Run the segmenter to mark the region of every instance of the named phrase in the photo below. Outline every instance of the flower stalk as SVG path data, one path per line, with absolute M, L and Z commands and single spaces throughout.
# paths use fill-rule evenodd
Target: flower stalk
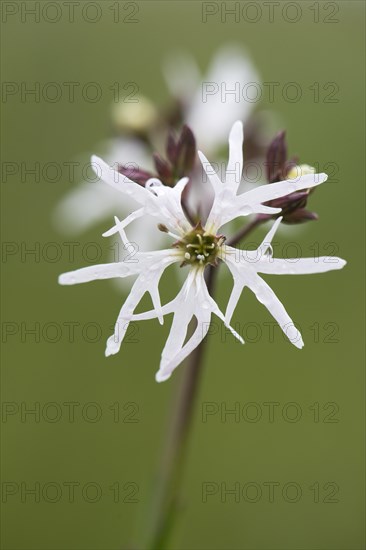
M 173 411 L 171 415 L 171 420 L 159 467 L 151 510 L 146 543 L 143 548 L 147 550 L 164 550 L 171 536 L 174 525 L 180 505 L 179 494 L 188 448 L 188 442 L 202 371 L 204 355 L 207 344 L 207 337 L 201 343 L 192 353 L 184 369 L 183 378 L 178 387 L 178 393 L 173 402 Z M 212 296 L 218 269 L 210 265 L 206 272 L 206 278 L 207 288 Z
M 190 431 L 193 421 L 196 400 L 198 393 L 203 368 L 205 352 L 208 341 L 207 336 L 192 353 L 184 368 L 183 379 L 178 388 L 178 393 L 173 402 L 172 418 L 167 435 L 156 481 L 156 489 L 150 515 L 146 543 L 143 548 L 147 550 L 165 550 L 173 533 L 180 505 L 180 488 L 184 472 Z M 258 215 L 230 238 L 230 244 L 235 245 L 245 238 L 261 224 L 267 220 Z M 211 296 L 214 296 L 215 283 L 219 266 L 208 265 L 206 272 L 206 284 Z

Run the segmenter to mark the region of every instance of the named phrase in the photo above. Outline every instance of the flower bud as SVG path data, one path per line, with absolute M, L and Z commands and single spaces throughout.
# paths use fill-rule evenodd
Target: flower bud
M 284 170 L 285 164 L 287 160 L 287 148 L 285 138 L 285 131 L 281 131 L 283 132 L 278 133 L 269 146 L 266 160 L 267 178 L 269 183 L 273 183 L 279 181 L 283 179 L 282 175 Z
M 283 221 L 288 224 L 296 224 L 303 223 L 307 221 L 319 220 L 318 219 L 318 215 L 315 213 L 305 209 L 306 208 L 298 208 L 292 212 L 285 215 Z
M 158 119 L 158 113 L 152 102 L 143 96 L 139 96 L 138 100 L 133 103 L 121 101 L 113 105 L 112 118 L 115 125 L 119 130 L 127 131 L 138 134 L 144 134 L 155 125 Z
M 155 176 L 152 173 L 130 165 L 118 165 L 117 170 L 119 173 L 125 176 L 129 179 L 143 186 L 145 185 L 146 181 L 150 179 Z
M 166 150 L 167 156 L 172 166 L 173 175 L 177 179 L 186 176 L 193 169 L 196 157 L 196 141 L 193 133 L 188 126 L 184 125 L 178 141 L 174 136 L 172 132 L 169 133 L 167 143 Z
M 315 174 L 316 172 L 315 168 L 310 166 L 306 164 L 303 164 L 299 165 L 294 165 L 288 169 L 286 176 L 286 179 L 296 179 L 300 177 L 301 176 L 309 174 Z
M 285 133 L 283 130 L 274 138 L 269 147 L 267 154 L 267 177 L 269 183 L 273 183 L 288 179 L 296 179 L 308 174 L 315 174 L 316 169 L 306 164 L 299 165 L 296 158 L 287 159 L 287 148 L 285 138 Z M 267 202 L 266 205 L 273 207 L 282 209 L 281 214 L 284 223 L 293 224 L 301 223 L 312 220 L 318 219 L 316 214 L 305 209 L 310 192 L 310 190 L 299 191 L 280 198 Z
M 153 157 L 155 166 L 159 177 L 163 183 L 170 186 L 174 184 L 173 177 L 173 172 L 171 167 L 168 161 L 167 161 L 157 153 L 153 153 Z

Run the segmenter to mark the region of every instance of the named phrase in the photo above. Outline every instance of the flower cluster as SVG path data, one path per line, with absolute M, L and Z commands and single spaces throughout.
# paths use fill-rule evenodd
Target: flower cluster
M 243 342 L 242 337 L 229 325 L 244 287 L 248 287 L 273 316 L 291 342 L 298 348 L 303 348 L 303 340 L 283 305 L 260 274 L 282 275 L 318 273 L 342 268 L 346 262 L 339 258 L 306 258 L 293 262 L 272 257 L 271 242 L 282 219 L 282 210 L 289 198 L 310 190 L 326 181 L 326 174 L 316 174 L 310 170 L 300 170 L 300 175 L 289 174 L 281 181 L 273 181 L 244 192 L 239 190 L 243 169 L 243 124 L 238 120 L 232 127 L 229 137 L 229 156 L 225 177 L 219 177 L 212 165 L 202 152 L 198 151 L 200 162 L 212 186 L 210 203 L 206 215 L 198 206 L 193 217 L 184 206 L 189 177 L 182 177 L 173 185 L 166 185 L 157 177 L 149 177 L 143 185 L 129 178 L 124 171 L 113 168 L 98 157 L 92 159 L 93 167 L 100 180 L 139 205 L 124 220 L 115 217 L 115 225 L 106 232 L 105 236 L 118 235 L 124 244 L 128 246 L 126 231 L 130 224 L 139 219 L 143 226 L 149 218 L 153 220 L 157 229 L 172 237 L 171 248 L 146 252 L 137 252 L 134 263 L 118 262 L 88 267 L 60 275 L 59 283 L 69 285 L 102 279 L 136 277 L 130 292 L 119 313 L 114 333 L 107 341 L 106 355 L 117 354 L 130 322 L 157 318 L 162 324 L 166 315 L 174 314 L 169 335 L 162 353 L 160 367 L 155 379 L 160 382 L 168 379 L 174 370 L 200 343 L 207 334 L 213 313 L 221 320 L 237 339 Z M 232 221 L 252 214 L 276 218 L 264 240 L 256 250 L 243 250 L 231 247 L 221 229 Z M 204 273 L 208 266 L 216 266 L 224 262 L 233 277 L 233 287 L 225 312 L 222 312 L 208 290 Z M 187 273 L 181 289 L 173 300 L 162 305 L 159 292 L 159 283 L 165 270 L 172 264 L 176 264 Z M 165 165 L 168 175 L 183 174 L 174 163 L 174 151 L 189 150 L 183 147 L 184 139 L 179 149 L 179 141 L 171 143 L 169 165 L 158 164 L 161 173 Z M 145 293 L 150 293 L 154 309 L 141 313 L 134 313 Z M 192 335 L 187 340 L 188 326 L 195 317 L 196 325 Z M 182 158 L 191 159 L 190 155 L 184 153 Z
M 255 103 L 246 101 L 238 101 L 234 94 L 228 94 L 223 101 L 220 90 L 205 97 L 203 88 L 213 83 L 224 84 L 227 90 L 235 89 L 238 82 L 244 83 L 260 82 L 257 70 L 248 55 L 241 47 L 233 45 L 220 48 L 214 56 L 205 75 L 201 73 L 194 59 L 186 53 L 173 52 L 163 63 L 162 73 L 171 96 L 163 106 L 156 105 L 152 100 L 140 94 L 131 103 L 123 98 L 112 105 L 110 126 L 113 130 L 113 138 L 99 144 L 95 148 L 108 164 L 138 183 L 145 184 L 150 177 L 157 177 L 166 185 L 173 186 L 183 176 L 190 178 L 185 194 L 192 188 L 189 196 L 191 201 L 202 195 L 200 166 L 197 162 L 196 143 L 208 154 L 219 161 L 226 144 L 227 136 L 232 125 L 238 119 L 243 122 L 246 136 L 246 160 L 262 158 L 268 144 L 263 119 L 270 119 L 271 114 L 267 111 L 254 110 Z M 76 159 L 83 167 L 83 181 L 66 194 L 57 206 L 53 220 L 60 231 L 72 235 L 88 229 L 94 224 L 109 221 L 116 211 L 124 217 L 134 206 L 134 201 L 127 195 L 122 196 L 114 187 L 106 188 L 89 176 L 89 156 Z M 155 231 L 155 226 L 146 219 L 143 226 L 134 223 L 129 232 L 130 241 L 138 244 L 141 251 L 159 248 L 165 240 L 162 234 Z M 158 154 L 151 155 L 151 151 L 160 151 L 167 141 L 165 156 Z M 212 199 L 205 188 L 204 193 L 207 204 Z M 206 215 L 209 207 L 201 205 Z

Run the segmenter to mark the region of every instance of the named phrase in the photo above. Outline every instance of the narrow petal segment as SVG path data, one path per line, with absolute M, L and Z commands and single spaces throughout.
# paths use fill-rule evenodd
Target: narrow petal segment
M 226 262 L 233 276 L 234 284 L 232 292 L 227 306 L 226 317 L 227 322 L 231 322 L 230 321 L 244 287 L 248 287 L 255 294 L 257 298 L 268 310 L 278 323 L 285 334 L 296 347 L 302 348 L 304 344 L 300 333 L 297 329 L 280 301 L 266 282 L 257 275 L 254 267 L 249 264 L 245 265 L 236 264 L 232 256 L 226 256 Z
M 340 258 L 336 257 L 307 258 L 303 259 L 273 259 L 271 242 L 282 219 L 278 218 L 274 223 L 259 247 L 253 251 L 241 250 L 223 245 L 220 257 L 227 265 L 233 277 L 234 282 L 232 291 L 229 299 L 225 316 L 228 324 L 231 319 L 244 288 L 248 287 L 255 294 L 257 298 L 268 310 L 278 323 L 283 331 L 291 342 L 301 350 L 304 344 L 300 333 L 295 326 L 283 305 L 269 286 L 257 273 L 276 274 L 304 274 L 319 273 L 343 268 L 346 262 Z
M 88 282 L 99 279 L 105 279 L 119 277 L 126 277 L 130 275 L 138 275 L 129 295 L 121 309 L 115 327 L 114 334 L 107 340 L 106 354 L 107 356 L 118 352 L 127 330 L 134 311 L 146 292 L 151 295 L 154 308 L 154 314 L 162 324 L 163 317 L 158 286 L 161 277 L 166 268 L 170 265 L 181 260 L 181 254 L 176 249 L 165 250 L 145 253 L 137 253 L 130 261 L 92 266 L 63 274 L 59 278 L 59 284 L 70 285 Z M 122 242 L 127 243 L 127 239 L 124 232 L 120 230 Z M 120 221 L 116 217 L 116 222 Z
M 117 190 L 135 199 L 139 204 L 144 205 L 150 200 L 150 192 L 142 186 L 132 181 L 126 176 L 121 174 L 111 167 L 99 157 L 93 155 L 91 159 L 93 169 L 97 176 L 106 183 Z
M 90 266 L 69 272 L 60 275 L 58 282 L 62 285 L 71 285 L 89 282 L 96 280 L 115 278 L 121 277 L 121 278 L 140 273 L 141 265 L 132 263 L 127 263 L 119 262 L 117 263 L 112 263 Z
M 304 345 L 300 332 L 295 326 L 292 320 L 281 302 L 266 282 L 257 275 L 249 277 L 245 277 L 247 286 L 253 291 L 257 298 L 268 310 L 277 322 L 286 336 L 297 348 L 301 349 Z
M 324 273 L 330 271 L 342 269 L 346 265 L 346 261 L 340 258 L 336 257 L 299 258 L 295 259 L 282 259 L 272 258 L 267 256 L 260 259 L 256 268 L 259 273 L 275 275 L 298 275 Z
M 315 187 L 326 181 L 328 176 L 324 173 L 317 174 L 308 174 L 300 176 L 296 179 L 290 179 L 270 184 L 264 184 L 242 194 L 238 197 L 238 201 L 241 207 L 248 205 L 258 205 L 264 202 L 280 198 L 298 191 Z
M 190 225 L 185 216 L 181 204 L 181 198 L 183 190 L 188 182 L 188 178 L 183 178 L 172 188 L 165 186 L 157 178 L 152 178 L 146 182 L 145 187 L 131 180 L 126 176 L 121 174 L 108 165 L 98 157 L 92 156 L 92 165 L 95 172 L 99 178 L 124 194 L 136 200 L 143 207 L 133 212 L 124 220 L 105 233 L 106 236 L 110 236 L 118 232 L 120 228 L 123 228 L 136 219 L 145 215 L 149 215 L 158 218 L 160 223 L 163 223 L 172 230 L 182 232 L 189 231 Z
M 147 291 L 152 298 L 154 309 L 154 313 L 162 325 L 163 321 L 163 314 L 158 287 L 162 274 L 169 265 L 177 261 L 177 256 L 171 253 L 159 258 L 155 257 L 152 261 L 147 262 L 144 266 L 132 287 L 129 295 L 121 309 L 115 324 L 114 334 L 108 338 L 105 353 L 108 356 L 118 353 L 133 316 L 134 311 Z
M 191 270 L 181 290 L 174 300 L 163 306 L 162 311 L 164 315 L 171 313 L 174 314 L 172 325 L 166 344 L 162 353 L 160 367 L 155 379 L 160 382 L 168 379 L 177 366 L 197 347 L 207 334 L 213 313 L 221 319 L 236 338 L 243 343 L 241 336 L 227 323 L 224 316 L 218 307 L 216 303 L 209 294 L 203 275 L 203 270 L 199 269 L 195 271 Z M 133 315 L 131 320 L 144 320 L 157 317 L 155 311 L 150 311 L 141 314 Z M 197 325 L 193 334 L 185 344 L 189 322 L 195 317 Z
M 281 208 L 275 208 L 262 203 L 280 198 L 301 190 L 312 188 L 326 181 L 327 175 L 323 173 L 319 174 L 308 174 L 275 183 L 262 185 L 244 193 L 237 195 L 242 175 L 243 165 L 243 131 L 241 121 L 236 121 L 231 129 L 229 140 L 229 158 L 226 172 L 225 181 L 222 181 L 212 165 L 200 151 L 199 155 L 202 165 L 212 185 L 214 192 L 214 200 L 205 226 L 208 232 L 216 233 L 221 226 L 239 217 L 254 214 L 264 214 L 273 215 L 281 212 Z

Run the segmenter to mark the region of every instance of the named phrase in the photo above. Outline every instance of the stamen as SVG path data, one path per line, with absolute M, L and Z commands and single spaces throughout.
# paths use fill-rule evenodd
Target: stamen
M 174 244 L 172 245 L 180 249 L 180 252 L 184 258 L 182 266 L 189 264 L 193 267 L 196 263 L 196 267 L 204 267 L 206 264 L 217 265 L 217 258 L 221 251 L 221 246 L 226 239 L 221 235 L 217 236 L 208 232 L 203 229 L 201 224 L 199 222 L 196 227 L 191 232 L 187 233 Z
M 181 237 L 173 233 L 163 224 L 159 223 L 158 225 L 158 229 L 163 232 L 169 235 L 175 239 L 175 240 L 181 240 Z
M 167 231 L 167 234 L 177 240 L 180 240 L 181 238 L 181 237 L 175 234 L 170 231 Z

